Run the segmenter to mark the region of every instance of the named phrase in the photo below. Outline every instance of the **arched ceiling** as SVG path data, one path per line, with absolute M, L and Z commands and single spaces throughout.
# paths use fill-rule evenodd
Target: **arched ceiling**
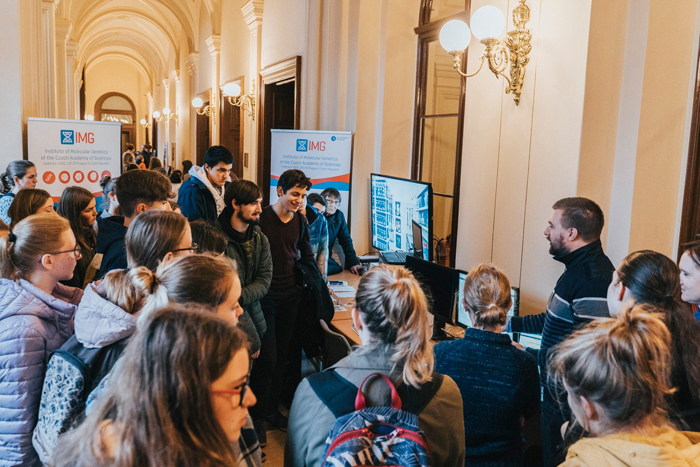
M 77 56 L 79 67 L 83 67 L 93 60 L 119 56 L 136 65 L 140 72 L 147 80 L 152 88 L 168 71 L 168 63 L 179 58 L 181 52 L 188 54 L 197 51 L 199 17 L 202 5 L 206 6 L 206 11 L 211 16 L 212 34 L 219 34 L 220 27 L 219 14 L 221 0 L 63 0 L 60 5 L 60 15 L 72 24 L 70 39 L 78 44 Z

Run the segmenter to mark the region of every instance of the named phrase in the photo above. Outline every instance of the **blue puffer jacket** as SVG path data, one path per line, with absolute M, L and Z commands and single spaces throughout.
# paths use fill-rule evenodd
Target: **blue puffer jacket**
M 41 465 L 32 445 L 32 433 L 36 423 L 46 365 L 52 352 L 59 348 L 73 333 L 72 321 L 83 292 L 79 289 L 58 284 L 51 296 L 24 280 L 17 282 L 0 278 L 0 466 L 28 466 Z

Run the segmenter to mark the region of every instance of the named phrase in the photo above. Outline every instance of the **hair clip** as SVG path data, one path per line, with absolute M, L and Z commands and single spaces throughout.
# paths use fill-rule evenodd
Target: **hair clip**
M 13 233 L 9 233 L 8 238 L 9 241 L 13 243 L 16 242 L 17 238 L 15 234 Z

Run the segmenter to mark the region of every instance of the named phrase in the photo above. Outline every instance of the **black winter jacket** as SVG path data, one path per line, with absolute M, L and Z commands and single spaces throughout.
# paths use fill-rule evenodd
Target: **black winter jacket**
M 97 238 L 96 247 L 96 253 L 103 254 L 103 257 L 100 269 L 93 280 L 98 280 L 104 277 L 107 272 L 117 269 L 126 269 L 128 264 L 125 243 L 125 239 L 128 228 L 124 226 L 124 217 L 118 216 L 114 216 L 104 219 L 100 226 Z
M 336 238 L 343 249 L 345 256 L 345 268 L 348 269 L 360 263 L 356 254 L 345 217 L 342 211 L 337 210 L 334 214 L 326 217 L 328 224 L 328 240 L 329 258 L 332 251 L 333 246 L 336 240 Z
M 324 342 L 324 332 L 319 323 L 320 318 L 330 324 L 334 316 L 334 306 L 327 286 L 321 275 L 314 258 L 302 258 L 295 263 L 295 274 L 302 287 L 302 297 L 300 303 L 298 328 L 301 332 L 300 339 L 307 357 L 312 358 L 319 354 L 319 349 L 323 348 Z

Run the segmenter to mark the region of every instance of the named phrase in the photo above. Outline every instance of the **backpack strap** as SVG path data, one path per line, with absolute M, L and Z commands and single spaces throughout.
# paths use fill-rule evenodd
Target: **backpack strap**
M 403 410 L 414 414 L 419 415 L 431 401 L 442 385 L 444 378 L 442 374 L 433 371 L 431 381 L 424 383 L 419 390 L 412 386 L 403 384 L 399 386 L 398 391 L 402 401 Z
M 313 374 L 307 378 L 311 387 L 319 398 L 333 414 L 337 418 L 355 411 L 355 401 L 358 391 L 357 387 L 331 369 L 331 370 Z M 439 390 L 443 382 L 444 378 L 442 374 L 433 371 L 431 380 L 418 389 L 412 386 L 402 384 L 397 388 L 402 404 L 402 410 L 418 415 L 424 410 Z
M 324 404 L 333 414 L 337 418 L 355 411 L 355 397 L 357 396 L 358 388 L 347 380 L 339 375 L 335 371 L 331 370 L 313 374 L 307 377 L 309 384 L 319 398 Z

